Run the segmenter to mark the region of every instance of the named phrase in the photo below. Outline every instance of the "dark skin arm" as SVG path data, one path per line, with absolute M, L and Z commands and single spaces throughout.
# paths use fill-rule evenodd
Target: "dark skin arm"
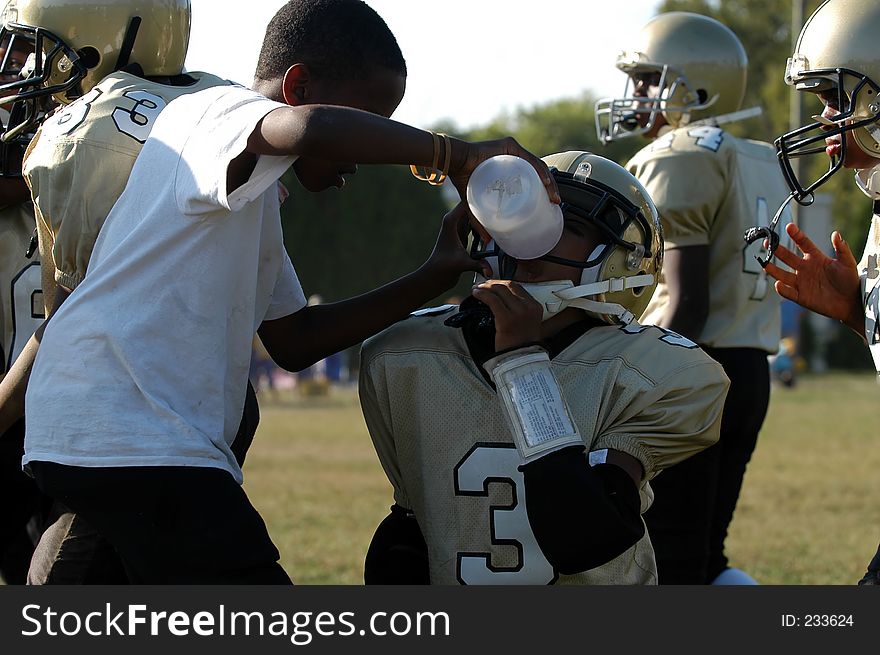
M 8 372 L 0 381 L 0 434 L 4 433 L 18 420 L 24 416 L 25 408 L 25 394 L 29 378 L 38 349 L 45 329 L 50 319 L 71 293 L 71 290 L 57 284 L 52 307 L 47 318 L 33 334 Z
M 481 270 L 485 276 L 490 270 L 487 263 L 473 260 L 466 252 L 464 242 L 470 216 L 462 203 L 445 217 L 433 252 L 426 262 L 417 270 L 374 291 L 340 302 L 310 306 L 277 320 L 265 321 L 259 329 L 259 336 L 274 361 L 288 371 L 299 371 L 332 354 L 359 343 L 405 317 L 411 312 L 455 285 L 461 273 L 468 270 Z
M 699 338 L 708 317 L 709 301 L 708 273 L 709 269 L 709 246 L 689 246 L 680 248 L 671 248 L 664 253 L 663 272 L 669 293 L 670 301 L 666 313 L 658 323 L 662 327 L 669 329 L 698 343 Z
M 430 133 L 372 113 L 342 106 L 309 104 L 279 108 L 266 115 L 254 130 L 248 141 L 247 150 L 230 165 L 228 187 L 229 192 L 244 184 L 253 169 L 256 155 L 294 155 L 330 161 L 346 161 L 361 164 L 414 164 L 428 167 L 433 163 L 434 143 Z M 536 169 L 553 202 L 560 202 L 557 188 L 546 164 L 523 148 L 511 137 L 503 139 L 474 143 L 451 138 L 450 178 L 463 198 L 468 178 L 475 167 L 486 158 L 501 154 L 516 155 L 529 161 Z

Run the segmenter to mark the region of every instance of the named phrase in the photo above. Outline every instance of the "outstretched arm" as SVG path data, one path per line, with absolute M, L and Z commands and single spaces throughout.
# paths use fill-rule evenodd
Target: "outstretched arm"
M 488 264 L 474 260 L 467 253 L 464 245 L 469 223 L 469 215 L 464 204 L 460 204 L 445 216 L 434 250 L 426 263 L 415 271 L 378 289 L 341 302 L 310 306 L 277 320 L 265 321 L 259 329 L 259 335 L 272 358 L 279 366 L 291 371 L 301 370 L 328 356 L 358 343 L 388 327 L 455 285 L 461 273 L 468 270 L 482 270 L 485 275 L 489 272 Z
M 429 132 L 368 112 L 346 107 L 310 104 L 279 108 L 267 114 L 254 130 L 248 141 L 247 151 L 253 155 L 294 155 L 330 161 L 345 161 L 360 164 L 413 164 L 430 167 L 434 157 L 434 141 Z M 493 155 L 508 154 L 528 160 L 537 171 L 553 202 L 560 203 L 557 187 L 546 164 L 523 148 L 511 137 L 503 139 L 474 143 L 451 138 L 450 178 L 463 197 L 469 175 L 479 163 Z
M 787 224 L 786 231 L 801 252 L 802 257 L 782 246 L 777 247 L 776 257 L 793 270 L 787 271 L 770 262 L 765 268 L 768 274 L 776 280 L 775 287 L 779 295 L 810 310 L 841 321 L 858 334 L 863 336 L 864 324 L 860 279 L 856 261 L 848 245 L 838 231 L 833 232 L 830 239 L 836 256 L 828 257 L 795 224 Z

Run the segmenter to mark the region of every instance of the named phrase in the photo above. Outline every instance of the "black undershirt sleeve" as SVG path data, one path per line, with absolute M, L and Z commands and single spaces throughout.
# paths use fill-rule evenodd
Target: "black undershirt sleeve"
M 606 563 L 632 547 L 645 534 L 644 524 L 641 517 L 639 492 L 632 479 L 622 468 L 612 464 L 589 465 L 583 446 L 572 446 L 556 451 L 520 467 L 524 475 L 526 504 L 529 522 L 540 547 L 550 563 L 560 572 L 569 575 L 591 569 Z
M 364 580 L 366 585 L 426 585 L 430 583 L 427 546 L 418 524 L 413 514 L 404 508 L 396 504 L 391 507 L 391 512 L 379 525 L 371 541 L 365 560 Z

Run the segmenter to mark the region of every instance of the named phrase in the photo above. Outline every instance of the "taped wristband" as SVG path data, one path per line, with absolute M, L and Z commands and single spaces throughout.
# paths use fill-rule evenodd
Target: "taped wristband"
M 484 366 L 494 381 L 516 446 L 524 462 L 529 462 L 549 453 L 574 444 L 583 444 L 551 367 L 549 355 L 541 347 L 528 347 L 487 360 Z

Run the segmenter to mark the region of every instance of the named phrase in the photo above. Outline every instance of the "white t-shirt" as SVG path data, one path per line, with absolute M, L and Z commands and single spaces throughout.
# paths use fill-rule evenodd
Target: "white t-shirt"
M 306 306 L 303 291 L 283 245 L 276 181 L 295 158 L 261 156 L 248 182 L 228 195 L 226 190 L 227 166 L 245 147 L 248 136 L 264 116 L 281 105 L 242 87 L 217 87 L 174 99 L 160 115 L 134 166 L 128 183 L 98 236 L 86 277 L 50 322 L 39 351 L 27 392 L 27 431 L 24 461 L 48 461 L 84 467 L 159 466 L 197 466 L 227 469 L 240 483 L 242 474 L 229 448 L 239 426 L 244 402 L 253 334 L 264 320 L 284 317 Z

